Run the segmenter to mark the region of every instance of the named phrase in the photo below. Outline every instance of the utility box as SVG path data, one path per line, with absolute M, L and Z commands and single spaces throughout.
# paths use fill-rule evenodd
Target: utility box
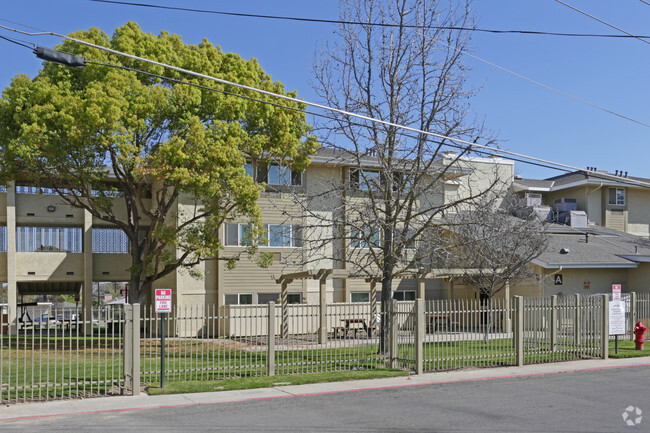
M 586 212 L 582 211 L 571 211 L 569 212 L 563 212 L 560 214 L 564 214 L 564 224 L 572 227 L 579 228 L 588 228 L 588 220 Z

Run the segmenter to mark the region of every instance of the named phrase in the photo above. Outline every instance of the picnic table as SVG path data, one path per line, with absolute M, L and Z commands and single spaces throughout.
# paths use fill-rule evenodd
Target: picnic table
M 444 327 L 444 328 L 449 329 L 451 324 L 451 318 L 449 314 L 426 314 L 426 332 L 429 333 L 440 329 Z
M 343 318 L 341 320 L 342 326 L 334 327 L 334 338 L 338 337 L 342 335 L 346 339 L 350 333 L 356 338 L 359 331 L 364 331 L 369 337 L 372 336 L 372 332 L 371 328 L 367 324 L 366 319 L 360 318 Z

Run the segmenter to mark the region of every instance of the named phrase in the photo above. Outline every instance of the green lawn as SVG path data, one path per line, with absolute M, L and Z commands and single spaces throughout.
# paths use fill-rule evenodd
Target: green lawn
M 614 358 L 624 358 L 637 357 L 650 356 L 650 346 L 648 342 L 644 345 L 644 350 L 636 350 L 634 341 L 618 341 L 618 355 L 615 351 L 615 341 L 610 341 L 609 346 L 609 357 Z
M 307 345 L 303 349 L 275 350 L 275 379 L 267 377 L 267 354 L 265 346 L 239 345 L 231 341 L 196 341 L 168 340 L 166 354 L 166 381 L 171 392 L 196 392 L 186 388 L 206 390 L 270 386 L 275 382 L 312 383 L 308 381 L 339 380 L 363 377 L 382 377 L 382 371 L 389 371 L 386 356 L 378 354 L 378 346 L 359 341 L 357 345 L 321 349 L 311 348 Z M 21 336 L 17 338 L 3 337 L 0 353 L 0 378 L 2 382 L 2 397 L 36 399 L 70 396 L 87 396 L 119 391 L 118 387 L 123 379 L 123 358 L 120 339 L 107 336 L 54 337 L 42 338 Z M 441 371 L 472 367 L 488 367 L 514 365 L 516 361 L 512 339 L 492 339 L 485 343 L 481 340 L 424 343 L 424 371 Z M 526 340 L 525 364 L 561 361 L 600 357 L 595 344 L 589 352 L 573 346 L 571 341 L 560 341 L 553 351 L 545 340 Z M 155 389 L 160 380 L 160 349 L 158 340 L 143 339 L 141 347 L 141 381 Z M 619 341 L 619 354 L 614 354 L 614 342 L 610 340 L 609 353 L 611 358 L 650 356 L 650 344 L 642 351 L 637 351 L 633 341 Z M 406 370 L 414 368 L 414 345 L 402 343 L 399 347 L 397 366 Z M 279 376 L 292 378 L 280 381 Z

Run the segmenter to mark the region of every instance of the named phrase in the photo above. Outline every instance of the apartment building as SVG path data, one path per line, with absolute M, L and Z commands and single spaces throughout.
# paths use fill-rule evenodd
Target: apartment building
M 334 213 L 347 211 L 327 193 L 341 183 L 358 182 L 359 170 L 367 170 L 362 174 L 372 177 L 377 168 L 377 158 L 370 153 L 354 161 L 341 152 L 321 147 L 304 173 L 299 173 L 282 166 L 255 167 L 252 163 L 245 168 L 251 175 L 268 186 L 259 201 L 268 238 L 260 244 L 259 252 L 272 254 L 272 264 L 266 268 L 259 267 L 254 256 L 250 257 L 243 251 L 248 228 L 244 222 L 230 221 L 223 225 L 221 234 L 224 247 L 218 259 L 237 258 L 235 269 L 229 269 L 225 260 L 206 260 L 196 267 L 199 279 L 180 269 L 155 283 L 154 288 L 171 288 L 176 306 L 255 304 L 278 300 L 280 296 L 279 278 L 283 275 L 309 270 L 334 269 L 350 272 L 349 265 L 336 257 L 349 246 L 339 227 L 315 223 L 314 219 L 335 221 Z M 7 283 L 8 303 L 15 306 L 23 295 L 46 294 L 73 294 L 79 297 L 80 306 L 91 308 L 92 282 L 126 282 L 130 278 L 127 269 L 130 265 L 129 243 L 122 232 L 93 217 L 87 212 L 64 203 L 52 190 L 38 186 L 9 182 L 0 192 L 0 279 Z M 514 163 L 497 158 L 459 158 L 452 152 L 446 152 L 435 163 L 447 169 L 438 186 L 427 192 L 427 201 L 444 203 L 492 186 L 497 178 L 502 189 L 513 179 Z M 326 302 L 369 301 L 370 284 L 365 278 L 327 279 Z M 289 303 L 318 303 L 320 298 L 319 281 L 307 278 L 294 280 L 287 286 Z M 426 279 L 423 291 L 427 299 L 444 298 L 449 295 L 449 282 L 442 279 Z M 404 277 L 394 283 L 395 298 L 414 299 L 418 288 L 418 280 Z M 313 249 L 315 238 L 330 240 Z M 181 200 L 176 205 L 180 208 L 192 205 Z
M 532 263 L 537 269 L 540 276 L 537 282 L 521 288 L 522 294 L 537 296 L 609 293 L 613 284 L 621 284 L 624 291 L 646 292 L 650 290 L 650 245 L 648 241 L 650 234 L 650 179 L 629 176 L 623 171 L 609 173 L 590 168 L 584 171 L 569 173 L 542 180 L 515 178 L 511 187 L 522 197 L 522 204 L 555 221 L 548 229 L 549 243 L 548 250 Z

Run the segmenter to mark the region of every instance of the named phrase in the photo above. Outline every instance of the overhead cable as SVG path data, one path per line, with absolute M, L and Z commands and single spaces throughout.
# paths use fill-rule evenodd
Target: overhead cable
M 367 121 L 439 138 L 466 145 L 471 149 L 477 148 L 518 157 L 545 164 L 549 164 L 571 170 L 584 172 L 584 169 L 566 164 L 559 163 L 518 153 L 470 142 L 465 140 L 444 135 L 374 118 L 367 116 L 304 100 L 281 94 L 277 94 L 269 91 L 215 77 L 134 55 L 118 51 L 69 36 L 51 32 L 30 33 L 0 25 L 1 28 L 30 36 L 54 36 L 120 56 L 151 64 L 208 80 L 280 99 L 333 112 Z M 625 178 L 625 183 L 650 187 L 650 183 Z M 601 174 L 607 178 L 622 182 L 620 177 L 608 174 Z
M 241 17 L 306 22 L 352 25 L 361 25 L 375 27 L 393 27 L 429 29 L 452 30 L 489 33 L 498 34 L 512 34 L 535 35 L 551 36 L 574 37 L 622 38 L 628 38 L 633 37 L 650 39 L 648 35 L 595 34 L 540 31 L 528 30 L 505 30 L 478 28 L 471 27 L 439 26 L 403 25 L 379 22 L 375 23 L 364 23 L 352 21 L 298 17 L 242 13 L 211 10 L 190 8 L 169 6 L 111 0 L 89 0 L 93 2 L 170 10 Z
M 639 40 L 645 43 L 650 44 L 650 42 L 625 30 L 607 22 L 596 17 L 592 15 L 561 0 L 554 0 L 557 2 L 578 12 L 590 18 L 608 26 L 625 34 L 629 36 Z

